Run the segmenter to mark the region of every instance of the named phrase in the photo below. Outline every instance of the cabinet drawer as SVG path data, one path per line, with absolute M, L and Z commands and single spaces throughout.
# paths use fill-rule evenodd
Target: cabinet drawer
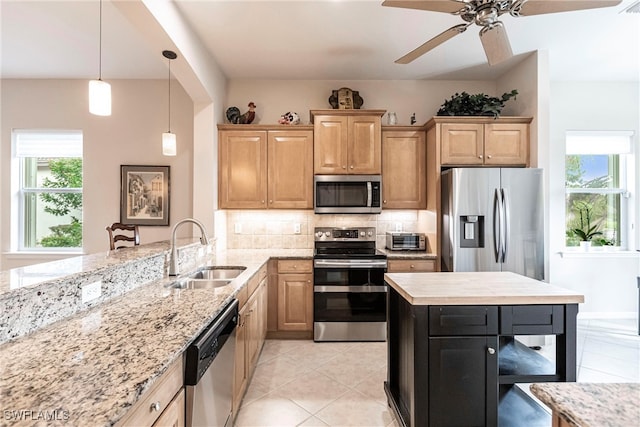
M 498 335 L 498 306 L 431 306 L 429 309 L 429 332 L 430 336 L 480 335 Z
M 278 273 L 312 273 L 313 265 L 312 260 L 304 260 L 300 259 L 298 260 L 278 260 Z
M 500 333 L 504 335 L 525 335 L 529 334 L 534 335 L 543 335 L 560 334 L 564 333 L 564 306 L 560 305 L 523 305 L 519 306 L 500 306 Z
M 183 387 L 183 379 L 182 358 L 175 362 L 143 396 L 142 400 L 136 403 L 118 426 L 151 426 L 169 405 L 176 394 Z
M 397 272 L 435 272 L 435 260 L 388 260 L 388 267 L 387 271 L 390 273 Z

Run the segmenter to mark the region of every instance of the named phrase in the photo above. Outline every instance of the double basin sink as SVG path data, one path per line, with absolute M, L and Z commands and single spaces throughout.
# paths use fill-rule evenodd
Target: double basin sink
M 171 285 L 171 287 L 181 289 L 210 289 L 217 288 L 229 285 L 233 279 L 240 275 L 247 267 L 242 266 L 207 266 L 184 278 L 179 280 Z

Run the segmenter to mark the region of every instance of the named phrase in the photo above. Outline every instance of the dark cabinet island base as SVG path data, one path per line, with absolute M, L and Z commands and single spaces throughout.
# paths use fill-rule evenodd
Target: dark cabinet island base
M 576 380 L 576 317 L 582 296 L 570 293 L 560 298 L 556 292 L 559 288 L 540 282 L 533 281 L 543 289 L 551 289 L 553 296 L 547 299 L 536 290 L 527 298 L 503 298 L 493 289 L 497 299 L 493 301 L 471 291 L 466 298 L 443 298 L 442 290 L 433 290 L 436 296 L 432 299 L 420 288 L 413 288 L 421 275 L 431 283 L 439 274 L 454 275 L 463 273 L 426 273 L 421 274 L 389 274 L 385 276 L 390 286 L 388 298 L 388 378 L 384 385 L 389 404 L 401 426 L 440 427 L 459 426 L 472 427 L 551 426 L 551 415 L 514 384 L 537 382 L 572 382 Z M 555 361 L 550 360 L 520 342 L 516 337 L 524 335 L 555 335 Z M 491 273 L 499 278 L 514 273 Z M 530 287 L 530 280 L 514 274 Z M 403 287 L 403 280 L 410 277 L 409 286 Z

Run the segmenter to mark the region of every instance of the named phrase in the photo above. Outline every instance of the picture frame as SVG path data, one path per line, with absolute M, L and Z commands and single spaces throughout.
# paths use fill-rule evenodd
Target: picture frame
M 124 224 L 151 226 L 169 226 L 170 200 L 170 166 L 126 165 L 121 165 L 121 189 L 120 212 L 120 222 Z

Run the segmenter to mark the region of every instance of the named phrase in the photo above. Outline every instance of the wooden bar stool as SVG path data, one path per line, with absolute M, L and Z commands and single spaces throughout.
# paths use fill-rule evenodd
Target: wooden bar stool
M 140 239 L 139 230 L 137 225 L 127 225 L 120 223 L 114 223 L 110 226 L 107 226 L 106 229 L 109 234 L 110 250 L 133 246 L 128 244 L 123 244 L 116 246 L 117 242 L 132 242 L 134 247 L 140 244 Z

